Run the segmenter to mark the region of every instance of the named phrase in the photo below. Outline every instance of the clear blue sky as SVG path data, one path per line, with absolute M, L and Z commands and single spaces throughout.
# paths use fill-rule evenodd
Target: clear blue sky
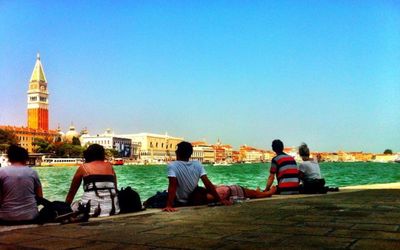
M 22 1 L 0 0 L 0 83 L 1 95 L 0 124 L 26 125 L 26 93 L 37 52 L 40 52 L 49 85 L 51 128 L 56 128 L 58 122 L 65 131 L 72 121 L 79 130 L 86 126 L 92 134 L 103 132 L 108 127 L 119 133 L 154 132 L 183 137 L 188 140 L 206 139 L 210 144 L 219 139 L 236 147 L 243 144 L 269 149 L 272 139 L 281 138 L 287 146 L 296 146 L 306 141 L 312 150 L 327 151 L 347 150 L 373 152 L 383 152 L 387 147 L 400 152 L 400 1 L 394 1 L 108 1 Z

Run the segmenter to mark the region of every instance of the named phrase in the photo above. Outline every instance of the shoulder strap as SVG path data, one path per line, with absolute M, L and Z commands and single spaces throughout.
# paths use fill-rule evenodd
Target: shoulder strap
M 81 165 L 84 171 L 84 174 L 89 174 L 86 168 L 86 164 L 85 163 Z

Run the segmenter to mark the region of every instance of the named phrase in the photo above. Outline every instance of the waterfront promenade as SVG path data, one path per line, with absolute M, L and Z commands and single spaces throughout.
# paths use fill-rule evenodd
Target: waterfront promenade
M 324 195 L 312 195 L 280 196 L 247 202 L 228 207 L 206 207 L 184 208 L 175 213 L 166 213 L 159 210 L 150 210 L 137 214 L 120 215 L 103 219 L 92 219 L 86 223 L 63 225 L 49 225 L 24 228 L 0 227 L 0 249 L 167 249 L 323 249 L 327 248 L 352 249 L 400 249 L 400 183 L 379 185 L 359 186 L 352 188 L 343 188 L 341 192 Z

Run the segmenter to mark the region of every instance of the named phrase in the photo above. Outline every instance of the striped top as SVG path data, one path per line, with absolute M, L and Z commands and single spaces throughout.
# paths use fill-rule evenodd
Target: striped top
M 270 173 L 276 175 L 278 182 L 278 192 L 282 194 L 298 193 L 299 187 L 299 171 L 295 159 L 291 156 L 283 153 L 276 156 L 272 159 L 271 164 Z

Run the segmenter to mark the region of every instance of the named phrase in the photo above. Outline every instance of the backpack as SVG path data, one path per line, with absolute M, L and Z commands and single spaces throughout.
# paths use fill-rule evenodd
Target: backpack
M 118 196 L 120 211 L 120 213 L 127 213 L 141 211 L 143 210 L 141 200 L 139 194 L 129 186 L 125 188 L 121 188 L 121 190 L 118 190 Z
M 43 205 L 43 207 L 39 212 L 38 220 L 40 224 L 52 222 L 56 222 L 58 217 L 69 214 L 72 214 L 73 210 L 72 212 L 71 206 L 68 203 L 60 201 L 55 201 L 51 202 L 46 199 L 41 197 L 36 197 L 38 205 Z
M 147 208 L 162 208 L 166 207 L 166 205 L 168 197 L 168 193 L 165 189 L 163 192 L 157 191 L 157 193 L 151 197 L 146 200 L 143 205 Z

